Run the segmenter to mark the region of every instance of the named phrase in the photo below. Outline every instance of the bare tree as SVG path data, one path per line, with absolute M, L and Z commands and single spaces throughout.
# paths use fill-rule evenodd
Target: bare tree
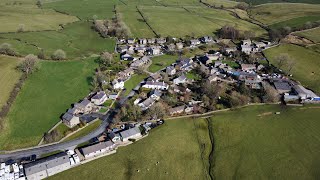
M 27 75 L 32 73 L 34 71 L 37 59 L 38 59 L 37 56 L 33 55 L 34 54 L 30 54 L 26 56 L 22 62 L 18 67 L 21 71 L 27 74 Z
M 18 32 L 24 32 L 25 29 L 25 25 L 23 24 L 19 24 L 17 31 Z
M 164 106 L 163 102 L 159 102 L 155 104 L 150 108 L 149 109 L 147 113 L 148 117 L 152 118 L 159 119 L 163 118 L 167 113 L 165 105 Z
M 271 86 L 270 84 L 266 83 L 263 84 L 263 85 L 265 93 L 264 100 L 266 102 L 272 103 L 280 101 L 279 100 L 279 94 L 276 89 Z
M 57 50 L 53 53 L 52 58 L 54 60 L 62 60 L 66 59 L 66 54 L 63 50 L 59 49 Z
M 288 72 L 286 73 L 290 73 L 293 68 L 295 64 L 295 60 L 290 56 L 286 53 L 283 53 L 281 54 L 275 58 L 278 68 L 281 69 L 285 67 L 287 67 L 284 69 Z
M 102 53 L 101 53 L 99 61 L 100 64 L 105 65 L 111 65 L 113 61 L 113 55 L 108 52 L 104 52 Z

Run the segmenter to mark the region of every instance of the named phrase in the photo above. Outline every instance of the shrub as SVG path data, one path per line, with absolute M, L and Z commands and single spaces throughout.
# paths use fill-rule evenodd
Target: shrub
M 66 54 L 63 50 L 59 49 L 57 50 L 53 53 L 52 58 L 54 60 L 62 60 L 66 59 Z
M 13 56 L 17 54 L 16 53 L 14 49 L 12 48 L 11 44 L 7 43 L 4 43 L 0 45 L 0 54 L 4 54 Z

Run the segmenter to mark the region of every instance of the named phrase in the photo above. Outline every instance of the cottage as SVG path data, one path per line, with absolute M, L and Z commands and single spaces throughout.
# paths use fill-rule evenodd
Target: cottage
M 148 98 L 142 102 L 137 105 L 142 109 L 140 110 L 144 110 L 143 111 L 148 109 L 155 103 L 155 99 L 151 97 Z
M 169 86 L 164 82 L 160 82 L 148 81 L 141 87 L 145 88 L 152 89 L 167 90 Z
M 160 55 L 161 53 L 161 47 L 159 46 L 152 46 L 150 49 L 151 56 L 152 55 Z
M 102 105 L 107 99 L 108 101 L 108 97 L 104 91 L 100 91 L 98 92 L 91 98 L 91 102 L 95 104 L 96 105 Z
M 169 112 L 171 116 L 176 114 L 180 114 L 184 112 L 185 106 L 186 105 L 181 105 L 183 106 L 180 106 L 173 108 L 170 109 Z
M 79 117 L 74 115 L 67 112 L 68 113 L 66 113 L 62 116 L 62 120 L 64 124 L 70 128 L 71 128 L 79 124 L 80 122 L 80 121 Z
M 93 108 L 93 104 L 89 100 L 85 98 L 85 99 L 80 102 L 81 103 L 77 103 L 73 106 L 78 109 L 83 113 L 87 113 L 91 112 Z
M 161 80 L 162 78 L 161 74 L 158 72 L 156 73 L 155 73 L 150 76 L 151 80 L 152 81 L 156 81 L 157 82 Z
M 245 53 L 246 54 L 250 54 L 253 50 L 253 48 L 249 45 L 241 45 L 241 51 Z
M 168 66 L 166 69 L 166 73 L 171 76 L 176 74 L 176 70 L 174 66 Z
M 121 137 L 120 134 L 112 132 L 110 132 L 110 134 L 109 132 L 107 136 L 112 142 L 117 143 L 115 142 L 120 142 L 121 141 Z
M 146 56 L 143 56 L 143 57 L 138 60 L 137 60 L 130 64 L 130 67 L 135 68 L 135 69 L 143 66 L 149 63 L 150 62 L 150 58 Z
M 147 43 L 150 44 L 155 44 L 156 41 L 155 38 L 149 38 L 151 39 L 147 39 Z
M 128 139 L 136 139 L 142 137 L 141 132 L 139 128 L 140 127 L 136 127 L 120 132 L 120 135 L 123 142 L 126 142 L 130 140 Z
M 177 60 L 177 62 L 178 63 L 175 65 L 179 67 L 181 71 L 191 71 L 193 68 L 193 60 L 188 58 L 184 58 L 186 59 L 181 59 Z
M 125 45 L 121 45 L 123 46 L 117 46 L 117 51 L 120 53 L 125 53 L 128 49 L 129 48 Z
M 190 44 L 193 46 L 199 45 L 202 43 L 197 39 L 192 39 L 191 41 L 190 39 Z
M 238 50 L 237 49 L 236 47 L 231 47 L 233 48 L 225 48 L 224 50 L 229 56 L 232 52 L 233 53 Z
M 209 60 L 214 61 L 218 60 L 221 56 L 222 58 L 222 54 L 220 52 L 216 52 L 212 54 L 211 53 L 207 53 L 206 56 L 207 56 Z
M 124 81 L 123 81 L 120 79 L 116 79 L 112 81 L 113 89 L 124 89 Z
M 135 39 L 133 38 L 129 38 L 128 40 L 127 38 L 127 43 L 130 44 L 134 44 L 135 43 Z
M 242 71 L 249 71 L 256 70 L 256 65 L 254 64 L 241 64 L 241 67 Z
M 173 83 L 177 85 L 178 84 L 182 84 L 187 82 L 187 76 L 186 78 L 185 74 L 183 74 L 177 78 L 176 77 L 173 81 Z
M 184 47 L 183 43 L 176 43 L 176 46 L 178 50 L 184 49 L 182 48 Z
M 134 72 L 133 68 L 129 68 L 125 69 L 125 70 L 118 73 L 118 77 L 121 79 L 127 79 L 127 78 L 132 76 L 134 73 Z
M 75 107 L 72 108 L 69 108 L 67 112 L 74 115 L 81 113 L 83 112 L 79 109 Z
M 278 81 L 274 82 L 274 85 L 277 91 L 281 94 L 290 92 L 292 89 L 291 85 L 287 82 L 285 81 Z
M 249 38 L 248 40 L 244 40 L 242 41 L 242 45 L 244 45 L 251 46 L 252 42 Z
M 245 79 L 245 85 L 250 87 L 252 89 L 261 89 L 261 84 L 260 86 L 261 82 L 262 81 L 256 80 Z
M 263 42 L 255 42 L 254 44 L 256 48 L 263 49 L 268 45 Z
M 57 154 L 29 163 L 24 165 L 25 174 L 28 180 L 36 180 L 43 179 L 45 178 L 66 170 L 70 168 L 71 166 L 69 158 L 67 154 L 68 153 L 63 152 L 58 154 Z
M 203 56 L 199 57 L 199 61 L 203 64 L 208 65 L 212 63 L 212 61 L 209 57 L 205 55 L 206 56 Z
M 150 97 L 155 100 L 159 100 L 162 94 L 163 93 L 159 90 L 156 89 L 151 91 L 151 96 Z
M 157 38 L 156 41 L 158 44 L 162 44 L 166 43 L 166 39 L 164 38 Z
M 121 55 L 121 60 L 126 60 L 124 61 L 129 60 L 133 60 L 133 57 L 129 54 L 126 53 L 126 54 Z
M 139 44 L 147 44 L 147 39 L 143 38 L 139 39 Z
M 135 52 L 138 54 L 142 54 L 142 55 L 146 52 L 147 48 L 142 46 L 137 46 L 139 47 L 135 47 Z
M 208 43 L 213 42 L 213 38 L 210 36 L 203 36 L 205 37 L 201 37 L 200 40 L 202 43 Z
M 94 144 L 83 148 L 82 147 L 80 151 L 81 151 L 85 158 L 86 159 L 88 159 L 102 154 L 113 150 L 116 146 L 112 141 L 107 141 L 105 142 L 100 142 L 96 144 Z

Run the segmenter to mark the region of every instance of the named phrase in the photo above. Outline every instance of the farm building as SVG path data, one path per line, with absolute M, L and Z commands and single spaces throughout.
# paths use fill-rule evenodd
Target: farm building
M 184 112 L 185 106 L 186 105 L 181 105 L 183 106 L 180 106 L 173 108 L 170 109 L 169 112 L 171 116 L 176 114 L 180 114 Z
M 45 178 L 66 170 L 70 168 L 71 167 L 69 158 L 67 154 L 68 153 L 63 152 L 58 154 L 47 157 L 24 165 L 25 173 L 28 180 L 34 180 L 43 179 Z
M 169 86 L 164 82 L 160 82 L 148 81 L 141 87 L 145 88 L 152 89 L 167 90 Z
M 109 141 L 105 141 L 107 142 L 100 142 L 96 144 L 91 145 L 80 149 L 85 158 L 88 159 L 102 154 L 103 153 L 110 151 L 112 151 L 116 146 L 113 142 Z
M 290 92 L 292 89 L 291 85 L 287 82 L 285 81 L 278 81 L 274 82 L 274 85 L 277 91 L 281 94 Z
M 142 137 L 141 132 L 139 128 L 140 127 L 136 127 L 120 132 L 120 136 L 121 136 L 123 142 L 129 141 L 129 139 L 136 139 Z

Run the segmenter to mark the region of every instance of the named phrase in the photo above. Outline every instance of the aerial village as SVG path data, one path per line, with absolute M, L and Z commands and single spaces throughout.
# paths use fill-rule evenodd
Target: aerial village
M 67 127 L 72 128 L 81 123 L 90 123 L 94 120 L 100 118 L 108 112 L 98 112 L 105 107 L 104 103 L 109 100 L 114 103 L 119 100 L 125 88 L 124 84 L 136 73 L 146 72 L 149 76 L 142 81 L 127 96 L 130 106 L 126 105 L 122 107 L 128 109 L 125 113 L 117 117 L 119 126 L 115 126 L 108 128 L 91 143 L 63 152 L 38 159 L 31 157 L 25 158 L 18 162 L 9 161 L 0 165 L 0 180 L 28 179 L 33 180 L 45 178 L 103 156 L 115 153 L 118 147 L 129 145 L 147 136 L 150 130 L 164 123 L 163 117 L 197 114 L 250 103 L 282 103 L 287 104 L 320 103 L 320 97 L 311 90 L 304 87 L 298 82 L 293 80 L 294 75 L 282 73 L 283 70 L 268 66 L 262 51 L 273 46 L 272 42 L 244 40 L 234 46 L 220 46 L 226 44 L 232 40 L 220 39 L 215 39 L 209 35 L 198 39 L 192 39 L 187 42 L 173 37 L 169 44 L 166 38 L 119 39 L 116 50 L 120 55 L 120 60 L 128 62 L 128 68 L 118 72 L 115 78 L 104 82 L 109 84 L 110 89 L 93 92 L 79 102 L 75 102 L 66 112 L 62 112 L 61 120 Z M 152 57 L 175 53 L 179 55 L 175 62 L 154 73 L 147 72 L 147 68 L 152 62 Z M 183 50 L 213 44 L 220 44 L 219 50 L 209 50 L 203 54 L 188 58 L 181 56 Z M 134 108 L 141 116 L 130 116 L 130 108 Z M 126 122 L 122 121 L 126 116 Z M 159 112 L 162 108 L 164 112 Z

